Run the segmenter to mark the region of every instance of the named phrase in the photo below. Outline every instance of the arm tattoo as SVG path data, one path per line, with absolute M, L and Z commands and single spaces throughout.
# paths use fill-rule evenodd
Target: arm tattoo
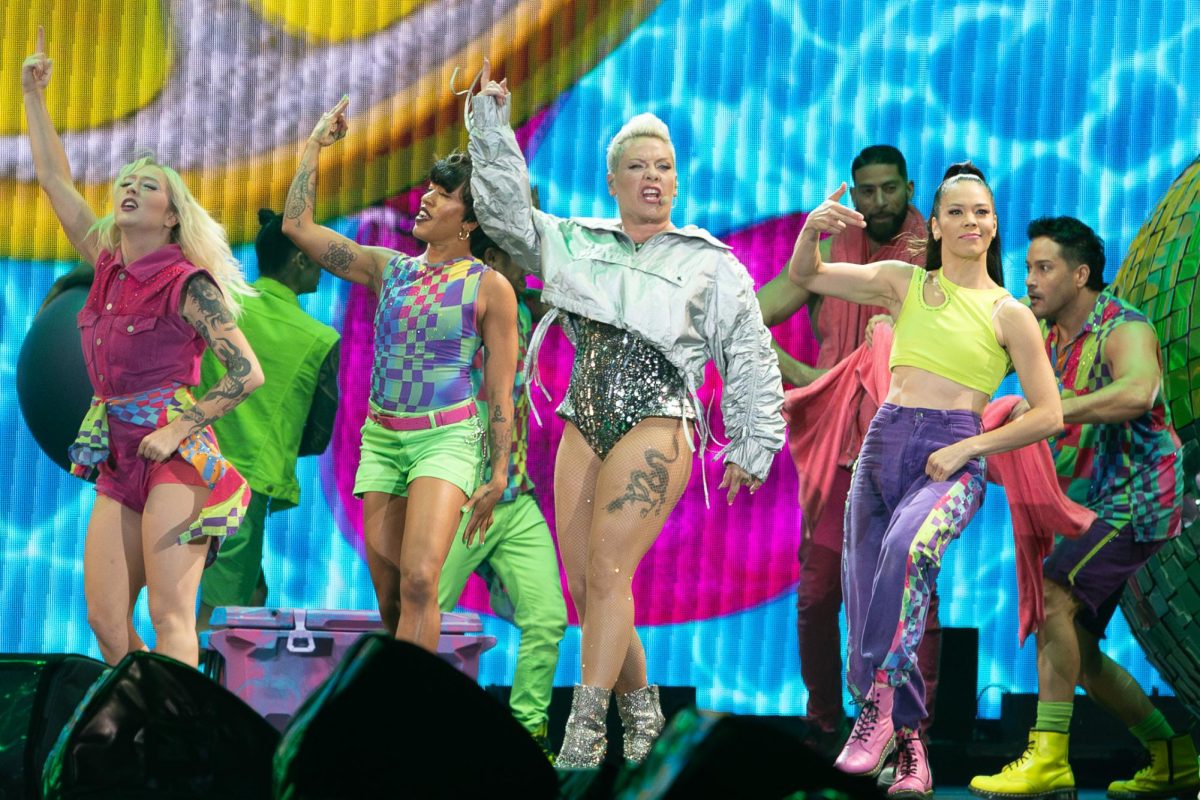
M 493 476 L 497 470 L 505 468 L 509 463 L 512 446 L 512 432 L 511 421 L 505 417 L 498 403 L 494 403 L 488 426 L 488 445 L 492 460 Z
M 354 260 L 354 255 L 348 246 L 336 241 L 330 244 L 326 252 L 320 259 L 321 264 L 333 272 L 344 275 L 349 273 L 350 267 Z
M 244 380 L 250 371 L 250 363 L 236 346 L 222 338 L 213 349 L 219 360 L 226 365 L 226 374 L 206 393 L 202 399 L 181 415 L 189 424 L 188 435 L 194 435 L 230 411 L 248 395 Z M 214 410 L 206 414 L 200 409 L 200 404 L 206 404 Z
M 190 423 L 189 427 L 188 434 L 192 435 L 198 432 L 207 426 L 211 421 L 194 405 L 182 413 L 181 417 Z
M 292 183 L 285 203 L 284 216 L 287 219 L 299 220 L 305 209 L 309 207 L 315 198 L 316 186 L 316 176 L 315 171 L 302 161 Z
M 665 502 L 671 476 L 666 465 L 676 462 L 679 456 L 679 445 L 677 437 L 673 437 L 673 454 L 669 457 L 651 447 L 644 452 L 648 469 L 636 469 L 631 472 L 630 479 L 624 494 L 616 498 L 605 507 L 608 512 L 613 513 L 629 505 L 637 507 L 641 517 L 646 518 L 651 512 L 660 517 Z
M 225 304 L 220 291 L 210 278 L 204 275 L 197 275 L 190 280 L 187 287 L 188 298 L 194 303 L 202 318 L 201 322 L 207 327 L 225 329 L 234 324 L 234 318 Z
M 225 307 L 215 286 L 208 280 L 193 280 L 189 286 L 189 296 L 201 316 L 188 320 L 226 369 L 226 373 L 203 398 L 180 416 L 189 423 L 188 435 L 197 434 L 214 421 L 227 413 L 249 394 L 246 388 L 246 380 L 251 372 L 251 363 L 239 346 L 224 335 L 227 330 L 235 329 L 232 316 Z M 206 414 L 199 408 L 202 403 L 213 410 Z

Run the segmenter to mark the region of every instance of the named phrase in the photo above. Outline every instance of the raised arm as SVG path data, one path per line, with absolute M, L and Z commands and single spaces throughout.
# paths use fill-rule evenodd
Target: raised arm
M 491 81 L 490 63 L 485 60 L 478 93 L 471 98 L 467 126 L 470 136 L 468 147 L 472 162 L 471 187 L 476 215 L 485 232 L 525 270 L 539 275 L 541 251 L 540 227 L 552 218 L 533 207 L 527 165 L 509 122 L 511 103 L 506 81 Z
M 303 252 L 335 276 L 366 286 L 378 292 L 382 280 L 383 270 L 393 253 L 383 248 L 367 248 L 327 227 L 318 225 L 313 221 L 317 190 L 317 176 L 320 150 L 344 138 L 349 128 L 345 113 L 350 99 L 344 96 L 332 109 L 321 117 L 305 144 L 295 176 L 288 193 L 283 216 L 282 230 Z
M 180 314 L 200 334 L 226 371 L 220 380 L 194 405 L 165 426 L 144 437 L 139 446 L 139 455 L 150 460 L 161 462 L 170 458 L 184 438 L 197 433 L 233 409 L 263 383 L 263 373 L 256 357 L 223 301 L 220 290 L 207 275 L 198 275 L 189 280 Z
M 484 378 L 489 414 L 487 424 L 491 480 L 477 489 L 466 505 L 472 512 L 464 534 L 465 542 L 471 544 L 477 532 L 482 540 L 490 524 L 494 507 L 507 488 L 511 453 L 514 412 L 513 393 L 518 347 L 516 295 L 510 284 L 496 271 L 487 271 L 481 279 L 479 308 L 481 315 L 480 327 L 485 349 Z
M 1101 355 L 1111 372 L 1113 381 L 1095 392 L 1064 397 L 1062 403 L 1064 421 L 1068 423 L 1120 423 L 1139 417 L 1152 409 L 1161 387 L 1161 366 L 1158 340 L 1154 329 L 1149 323 L 1137 321 L 1118 325 L 1107 338 Z
M 1057 381 L 1045 352 L 1040 330 L 1032 312 L 1025 305 L 1007 301 L 997 315 L 1004 344 L 1014 365 L 1029 408 L 1025 413 L 1007 424 L 934 452 L 927 461 L 926 473 L 935 480 L 945 480 L 971 458 L 1014 450 L 1046 438 L 1063 430 L 1063 414 Z
M 905 296 L 913 267 L 900 261 L 876 262 L 862 266 L 823 262 L 819 248 L 819 240 L 822 233 L 835 235 L 852 226 L 865 227 L 866 222 L 860 213 L 838 202 L 847 189 L 845 183 L 809 214 L 795 244 L 788 268 L 788 276 L 792 283 L 811 293 L 834 296 L 855 303 L 885 306 L 896 316 Z
M 53 63 L 46 55 L 44 27 L 39 26 L 35 53 L 24 60 L 21 73 L 22 94 L 35 170 L 40 187 L 45 192 L 62 227 L 72 245 L 88 263 L 94 265 L 99 255 L 99 244 L 91 230 L 97 217 L 73 183 L 67 156 L 47 110 L 44 93 L 50 79 Z

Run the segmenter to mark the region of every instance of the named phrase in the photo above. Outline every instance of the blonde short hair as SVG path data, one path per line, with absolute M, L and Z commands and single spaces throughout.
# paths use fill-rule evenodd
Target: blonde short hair
M 609 143 L 606 159 L 608 172 L 615 173 L 619 164 L 621 157 L 630 142 L 635 138 L 646 137 L 656 138 L 664 142 L 671 148 L 672 158 L 675 158 L 675 151 L 667 125 L 662 120 L 652 113 L 642 113 L 631 118 L 617 133 Z

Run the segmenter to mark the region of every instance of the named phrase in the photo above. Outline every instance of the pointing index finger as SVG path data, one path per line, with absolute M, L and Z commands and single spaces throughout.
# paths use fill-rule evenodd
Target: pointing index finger
M 40 25 L 38 27 L 37 36 L 36 53 L 45 53 L 45 35 L 44 26 Z
M 480 77 L 480 87 L 481 89 L 487 86 L 490 81 L 491 75 L 491 66 L 490 61 L 486 56 L 483 60 L 483 64 Z

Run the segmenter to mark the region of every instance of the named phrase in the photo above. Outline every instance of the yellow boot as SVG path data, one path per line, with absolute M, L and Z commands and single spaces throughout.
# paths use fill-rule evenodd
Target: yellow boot
M 1136 774 L 1131 780 L 1115 781 L 1108 786 L 1108 797 L 1114 800 L 1145 800 L 1189 796 L 1200 787 L 1200 778 L 1197 771 L 1197 754 L 1190 735 L 1182 734 L 1167 740 L 1152 740 L 1147 743 L 1151 763 Z
M 1040 800 L 1075 800 L 1076 794 L 1074 776 L 1067 759 L 1069 734 L 1035 730 L 1030 730 L 1028 747 L 1021 757 L 1002 768 L 999 774 L 988 776 L 975 776 L 968 788 L 975 795 L 992 800 L 1007 800 L 1033 798 Z

